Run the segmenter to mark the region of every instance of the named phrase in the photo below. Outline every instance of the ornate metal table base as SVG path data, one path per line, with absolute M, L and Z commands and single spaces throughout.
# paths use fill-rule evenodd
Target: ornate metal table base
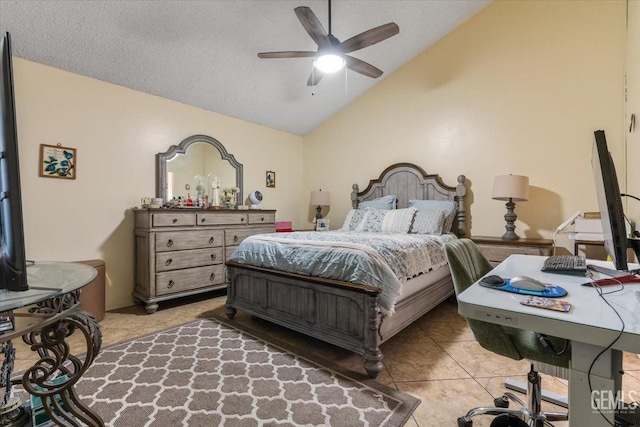
M 98 324 L 90 314 L 79 310 L 78 291 L 58 296 L 38 304 L 36 307 L 29 309 L 30 316 L 45 319 L 30 326 L 25 330 L 18 330 L 11 333 L 9 339 L 19 336 L 40 356 L 40 360 L 23 374 L 21 382 L 25 390 L 32 395 L 40 397 L 46 414 L 59 426 L 79 426 L 100 427 L 105 425 L 100 417 L 80 400 L 74 389 L 76 383 L 93 362 L 101 347 L 101 335 Z M 77 331 L 83 334 L 86 344 L 86 353 L 84 357 L 72 355 L 66 339 Z M 11 358 L 5 357 L 5 364 Z M 10 360 L 11 370 L 13 366 L 13 360 Z

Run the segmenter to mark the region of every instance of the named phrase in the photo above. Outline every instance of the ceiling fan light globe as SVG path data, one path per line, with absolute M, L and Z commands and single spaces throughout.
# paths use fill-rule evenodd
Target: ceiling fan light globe
M 320 56 L 314 60 L 314 66 L 322 72 L 327 74 L 334 73 L 340 70 L 345 67 L 346 63 L 343 57 L 335 54 L 327 54 Z

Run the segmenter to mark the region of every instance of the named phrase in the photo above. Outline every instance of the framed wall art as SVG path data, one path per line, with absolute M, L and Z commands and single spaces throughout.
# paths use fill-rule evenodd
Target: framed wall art
M 77 154 L 75 148 L 63 147 L 59 144 L 55 145 L 40 144 L 39 176 L 43 177 L 69 179 L 76 179 L 77 165 Z
M 276 173 L 273 171 L 266 171 L 266 187 L 271 188 L 275 188 L 276 186 Z

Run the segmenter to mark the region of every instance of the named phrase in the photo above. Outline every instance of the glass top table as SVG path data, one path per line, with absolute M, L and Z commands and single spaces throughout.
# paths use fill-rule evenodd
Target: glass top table
M 83 264 L 70 262 L 38 262 L 27 267 L 27 281 L 30 289 L 26 291 L 9 291 L 4 289 L 0 289 L 0 313 L 14 310 L 39 303 L 49 299 L 69 293 L 79 289 L 91 282 L 97 275 L 96 268 Z
M 32 395 L 40 397 L 45 412 L 56 425 L 71 426 L 104 426 L 104 420 L 80 400 L 74 389 L 75 384 L 97 356 L 101 346 L 101 334 L 97 323 L 91 314 L 81 310 L 79 295 L 82 288 L 96 278 L 97 270 L 89 265 L 70 262 L 38 262 L 27 267 L 27 282 L 30 288 L 26 291 L 14 291 L 0 290 L 0 316 L 11 321 L 14 326 L 11 330 L 0 332 L 0 352 L 4 357 L 0 373 L 0 420 L 10 419 L 11 425 L 21 425 L 28 418 L 20 402 L 11 392 L 11 386 L 15 381 L 10 378 L 16 353 L 11 340 L 21 337 L 32 350 L 37 352 L 41 359 L 22 374 L 21 383 L 25 390 Z M 87 351 L 81 356 L 72 355 L 66 339 L 79 331 L 84 337 Z M 27 318 L 26 322 L 16 322 L 16 318 Z M 63 407 L 59 404 L 60 399 L 69 403 Z

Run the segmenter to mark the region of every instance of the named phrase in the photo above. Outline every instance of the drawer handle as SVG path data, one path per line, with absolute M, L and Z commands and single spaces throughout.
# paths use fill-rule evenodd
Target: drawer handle
M 201 221 L 203 224 L 206 220 L 206 218 L 202 218 Z
M 246 218 L 242 217 L 241 220 L 241 222 L 244 222 L 244 219 Z
M 170 280 L 167 286 L 167 288 L 171 289 L 174 285 L 175 284 L 173 280 Z
M 213 238 L 215 237 L 211 237 L 209 240 L 209 244 L 213 244 L 215 239 Z
M 215 273 L 211 273 L 210 277 L 210 281 L 214 281 L 215 279 Z
M 260 220 L 263 221 L 264 221 L 264 217 L 261 217 Z
M 217 255 L 215 254 L 211 254 L 211 256 L 210 256 L 212 261 L 214 261 L 217 257 Z
M 178 221 L 177 217 L 176 219 L 175 217 L 172 221 L 173 224 L 176 224 Z
M 236 235 L 235 236 L 234 234 L 233 241 L 235 244 L 238 240 L 238 236 Z
M 165 265 L 168 266 L 172 263 L 172 259 L 170 258 L 165 261 Z
M 169 247 L 173 246 L 174 243 L 172 239 L 169 239 L 167 242 L 167 247 Z

